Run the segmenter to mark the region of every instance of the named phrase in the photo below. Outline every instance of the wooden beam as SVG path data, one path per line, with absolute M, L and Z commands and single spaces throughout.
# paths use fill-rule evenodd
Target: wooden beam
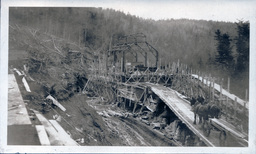
M 144 64 L 146 68 L 148 66 L 147 63 L 148 58 L 147 53 L 146 51 L 145 54 L 145 64 Z
M 133 113 L 134 115 L 135 111 L 136 107 L 137 107 L 137 100 L 134 104 Z
M 22 81 L 23 83 L 27 92 L 31 92 L 30 88 L 24 76 L 22 79 Z
M 39 139 L 40 142 L 42 146 L 50 146 L 50 142 L 44 127 L 43 125 L 36 125 L 35 127 L 37 131 Z
M 45 98 L 48 99 L 52 100 L 53 104 L 54 104 L 60 108 L 61 110 L 65 112 L 66 110 L 59 102 L 50 95 L 49 95 Z
M 215 88 L 214 87 L 215 81 L 213 77 L 212 88 L 212 101 L 214 101 L 215 92 Z
M 223 99 L 222 90 L 222 82 L 223 84 L 222 80 L 224 79 L 221 79 L 220 84 L 220 99 L 219 97 L 220 101 L 220 106 L 224 105 L 223 104 L 223 102 L 222 97 Z

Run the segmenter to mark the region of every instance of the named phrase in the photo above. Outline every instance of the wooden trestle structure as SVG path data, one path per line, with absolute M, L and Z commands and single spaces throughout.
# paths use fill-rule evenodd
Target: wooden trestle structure
M 218 137 L 211 135 L 208 138 L 198 125 L 193 125 L 193 120 L 194 114 L 191 110 L 190 103 L 183 98 L 191 98 L 200 95 L 206 98 L 207 101 L 219 105 L 222 109 L 222 113 L 226 118 L 225 120 L 211 119 L 211 123 L 213 127 L 234 137 L 237 141 L 239 146 L 248 146 L 248 129 L 243 130 L 236 127 L 232 124 L 226 121 L 231 117 L 236 117 L 235 122 L 244 121 L 237 115 L 242 112 L 244 119 L 247 119 L 247 122 L 236 125 L 248 128 L 248 103 L 247 98 L 245 101 L 229 93 L 229 91 L 223 89 L 222 84 L 218 85 L 213 78 L 204 76 L 197 71 L 193 73 L 187 66 L 179 62 L 170 64 L 163 67 L 159 65 L 158 60 L 159 58 L 158 51 L 146 42 L 146 38 L 143 34 L 124 36 L 113 45 L 113 42 L 107 53 L 97 60 L 94 61 L 89 70 L 91 71 L 88 76 L 88 81 L 83 90 L 84 91 L 92 91 L 99 96 L 103 97 L 108 101 L 114 103 L 121 103 L 124 108 L 128 104 L 133 114 L 139 114 L 145 107 L 152 111 L 152 102 L 157 103 L 150 97 L 152 92 L 153 93 L 158 96 L 186 126 L 208 146 L 222 146 L 218 141 Z M 135 59 L 134 64 L 140 64 L 138 54 L 142 55 L 143 62 L 143 66 L 137 67 L 128 62 L 127 61 L 127 54 L 132 55 Z M 155 65 L 151 68 L 148 62 L 149 54 L 155 59 Z M 233 112 L 229 112 L 231 106 Z M 146 48 L 141 47 L 143 43 Z M 166 87 L 171 87 L 171 89 Z

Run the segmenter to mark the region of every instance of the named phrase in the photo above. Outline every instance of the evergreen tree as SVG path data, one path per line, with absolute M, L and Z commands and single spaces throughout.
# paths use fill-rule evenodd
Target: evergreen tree
M 249 24 L 248 22 L 244 22 L 240 21 L 240 22 L 235 24 L 237 24 L 237 30 L 238 36 L 235 38 L 236 42 L 236 48 L 237 54 L 238 52 L 237 59 L 236 72 L 241 72 L 250 70 L 249 69 Z
M 223 71 L 226 71 L 230 73 L 233 71 L 234 61 L 233 55 L 232 54 L 232 50 L 231 43 L 232 39 L 230 39 L 230 35 L 226 33 L 222 34 L 221 33 L 219 29 L 215 32 L 215 39 L 217 42 L 217 54 L 215 58 L 215 62 L 221 67 Z

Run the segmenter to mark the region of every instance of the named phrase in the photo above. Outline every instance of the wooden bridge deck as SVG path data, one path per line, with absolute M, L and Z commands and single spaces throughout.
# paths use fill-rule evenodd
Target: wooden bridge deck
M 220 146 L 219 133 L 221 132 L 213 131 L 211 132 L 210 136 L 206 137 L 205 133 L 201 127 L 201 125 L 197 124 L 198 125 L 193 124 L 194 118 L 194 114 L 191 110 L 191 107 L 189 103 L 180 97 L 178 97 L 177 93 L 173 90 L 169 88 L 159 85 L 148 83 L 147 84 L 156 95 L 158 95 L 161 100 L 171 109 L 182 122 L 186 124 L 188 128 L 204 142 L 207 146 L 213 146 L 211 147 Z M 221 125 L 225 128 L 231 130 L 235 130 L 232 128 L 228 125 Z M 238 135 L 237 131 L 228 131 L 231 133 L 236 132 Z M 235 135 L 237 134 L 232 134 Z

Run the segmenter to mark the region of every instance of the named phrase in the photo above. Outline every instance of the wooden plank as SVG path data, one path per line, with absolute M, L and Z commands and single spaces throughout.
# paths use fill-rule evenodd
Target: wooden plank
M 60 108 L 61 110 L 65 112 L 66 110 L 59 102 L 50 95 L 49 95 L 45 98 L 52 100 L 53 101 L 53 105 L 54 104 Z
M 16 71 L 16 72 L 19 76 L 24 75 L 17 69 L 15 68 L 12 70 Z
M 79 144 L 77 143 L 72 142 L 69 140 L 65 140 L 68 138 L 64 137 L 63 138 L 63 134 L 58 132 L 62 132 L 61 131 L 60 129 L 56 129 L 44 116 L 37 111 L 35 110 L 33 110 L 36 116 L 41 123 L 45 128 L 45 129 L 49 136 L 49 138 L 51 145 L 55 145 L 70 146 L 76 146 Z
M 31 92 L 30 88 L 24 76 L 22 79 L 22 81 L 23 83 L 27 92 Z
M 46 118 L 37 111 L 33 110 L 36 116 L 41 123 L 45 128 L 45 129 L 49 136 L 49 140 L 52 146 L 53 145 L 60 145 L 64 146 L 65 145 L 64 141 L 61 140 L 60 136 L 59 136 L 57 131 Z
M 221 119 L 219 119 L 213 118 L 215 119 L 210 119 L 211 123 L 218 128 L 222 130 L 224 130 L 231 133 L 232 134 L 239 138 L 245 139 L 247 136 L 244 134 L 236 130 L 236 128 L 232 125 Z
M 63 140 L 66 140 L 64 141 L 68 143 L 65 144 L 70 145 L 74 145 L 78 146 L 79 144 L 70 137 L 66 132 L 60 125 L 56 120 L 49 120 L 49 121 L 57 131 L 59 135 L 60 135 Z
M 35 126 L 38 134 L 39 140 L 41 144 L 41 145 L 46 146 L 50 146 L 50 142 L 46 132 L 44 126 L 40 125 L 37 125 Z

